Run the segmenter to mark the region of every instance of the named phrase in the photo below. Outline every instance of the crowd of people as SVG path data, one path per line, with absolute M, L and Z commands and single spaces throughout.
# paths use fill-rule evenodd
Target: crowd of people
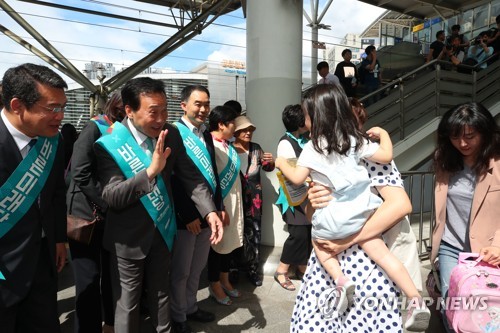
M 413 210 L 394 160 L 389 134 L 381 128 L 362 129 L 367 116 L 364 106 L 350 94 L 357 84 L 357 73 L 350 62 L 350 52 L 344 52 L 339 83 L 316 85 L 305 93 L 301 104 L 285 106 L 281 116 L 286 131 L 279 141 L 276 155 L 265 151 L 252 137 L 257 128 L 234 100 L 211 109 L 209 89 L 198 84 L 183 87 L 180 97 L 183 116 L 173 124 L 168 123 L 167 99 L 164 82 L 147 77 L 134 78 L 110 96 L 103 113 L 91 119 L 78 136 L 71 126 L 61 128 L 66 102 L 66 83 L 58 74 L 44 66 L 25 64 L 9 69 L 3 77 L 0 122 L 0 282 L 0 326 L 4 332 L 60 332 L 57 307 L 57 274 L 65 266 L 68 241 L 75 282 L 75 332 L 139 332 L 141 308 L 146 307 L 156 332 L 192 332 L 188 321 L 212 322 L 216 315 L 198 306 L 197 294 L 202 273 L 207 266 L 210 298 L 223 307 L 242 295 L 230 279 L 231 262 L 235 260 L 253 285 L 262 286 L 262 265 L 260 253 L 263 195 L 260 171 L 270 172 L 278 168 L 293 185 L 309 191 L 308 199 L 291 206 L 286 188 L 280 188 L 277 203 L 289 233 L 273 278 L 285 290 L 298 292 L 291 320 L 290 332 L 319 331 L 403 331 L 400 308 L 377 308 L 375 312 L 359 301 L 368 296 L 398 299 L 402 290 L 409 303 L 404 328 L 411 331 L 425 331 L 431 316 L 421 296 L 422 284 L 415 237 L 405 216 Z M 446 295 L 452 267 L 457 264 L 459 252 L 477 251 L 488 264 L 500 265 L 500 242 L 497 238 L 498 223 L 493 222 L 498 210 L 500 131 L 490 112 L 479 103 L 465 103 L 452 108 L 440 120 L 433 166 L 436 173 L 436 227 L 433 234 L 431 260 L 440 260 L 442 293 Z M 89 242 L 66 235 L 68 216 L 95 223 Z M 374 76 L 379 68 L 374 47 L 365 61 Z M 298 287 L 290 280 L 292 266 L 302 281 Z
M 457 23 L 451 27 L 451 33 L 447 37 L 444 30 L 437 31 L 435 35 L 436 40 L 431 43 L 424 61 L 440 60 L 450 64 L 442 63 L 442 69 L 456 69 L 461 72 L 471 73 L 473 67 L 477 65 L 476 70 L 484 69 L 499 58 L 500 50 L 500 15 L 496 17 L 497 27 L 482 31 L 470 41 L 465 35 L 460 33 L 461 26 Z M 330 72 L 329 64 L 325 61 L 318 63 L 317 70 L 320 78 L 316 84 L 340 84 L 348 97 L 357 97 L 361 92 L 359 88 L 363 86 L 363 94 L 367 95 L 371 94 L 364 102 L 366 107 L 380 100 L 381 94 L 372 94 L 381 87 L 382 79 L 382 67 L 378 60 L 375 46 L 370 45 L 365 48 L 360 64 L 356 65 L 351 62 L 353 52 L 349 49 L 344 49 L 341 54 L 344 61 L 338 63 L 333 73 Z
M 471 67 L 479 65 L 479 69 L 485 69 L 490 64 L 497 60 L 500 50 L 500 15 L 496 17 L 497 27 L 482 31 L 470 41 L 465 35 L 460 33 L 461 27 L 458 23 L 451 27 L 451 33 L 447 38 L 443 29 L 435 33 L 436 40 L 431 43 L 429 51 L 426 58 L 426 63 L 436 59 L 450 62 L 454 68 L 458 68 L 461 72 L 470 72 L 471 70 L 459 65 L 466 65 Z

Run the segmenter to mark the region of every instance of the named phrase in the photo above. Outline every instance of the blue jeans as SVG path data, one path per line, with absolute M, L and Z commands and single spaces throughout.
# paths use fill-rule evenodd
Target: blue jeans
M 454 267 L 457 266 L 458 262 L 459 253 L 464 251 L 461 249 L 459 249 L 445 242 L 441 242 L 438 252 L 439 262 L 440 279 L 442 298 L 447 297 L 447 293 L 449 288 L 449 284 L 451 276 L 451 272 Z M 449 327 L 445 312 L 446 311 L 442 310 L 443 320 L 445 328 L 447 332 L 453 332 L 453 330 Z

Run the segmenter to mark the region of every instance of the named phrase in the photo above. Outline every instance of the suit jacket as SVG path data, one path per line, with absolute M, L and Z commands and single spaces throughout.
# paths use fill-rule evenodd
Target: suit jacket
M 186 225 L 198 218 L 200 219 L 202 228 L 208 227 L 208 225 L 204 218 L 196 208 L 195 203 L 191 200 L 189 192 L 180 190 L 173 193 L 173 198 L 175 207 L 178 229 L 186 229 Z M 222 195 L 219 182 L 218 170 L 216 164 L 214 146 L 212 137 L 209 131 L 205 130 L 203 134 L 207 149 L 210 156 L 217 184 L 215 194 L 213 195 L 214 203 L 218 211 L 223 210 Z M 175 173 L 171 178 L 172 186 L 177 189 L 183 189 L 182 180 Z M 179 122 L 185 124 L 185 120 L 181 118 Z M 209 186 L 207 182 L 204 178 L 206 184 Z M 197 169 L 196 166 L 192 165 Z
M 500 159 L 491 159 L 489 168 L 484 176 L 478 177 L 474 193 L 469 221 L 469 238 L 472 252 L 478 252 L 482 247 L 491 246 L 495 246 L 500 247 L 500 221 L 498 217 L 500 216 Z M 436 221 L 436 225 L 433 231 L 431 259 L 433 263 L 437 255 L 442 236 L 444 232 L 446 220 L 446 205 L 448 188 L 449 174 L 436 175 L 435 199 Z
M 95 141 L 101 137 L 101 133 L 94 121 L 89 121 L 83 129 L 74 145 L 71 163 L 71 179 L 69 188 L 67 194 L 67 199 L 68 213 L 84 219 L 91 220 L 94 218 L 93 213 L 93 207 L 91 207 L 90 202 L 94 203 L 99 207 L 102 213 L 106 212 L 107 206 L 101 196 L 102 189 L 99 183 L 97 169 L 97 159 L 93 148 Z M 101 222 L 97 226 L 102 227 Z
M 102 198 L 108 205 L 103 243 L 104 247 L 118 256 L 135 260 L 144 259 L 149 252 L 156 228 L 153 221 L 140 201 L 141 197 L 153 190 L 145 169 L 138 173 L 132 178 L 126 179 L 119 167 L 110 155 L 99 145 L 95 143 L 94 148 L 98 161 L 98 172 L 103 189 Z M 166 146 L 171 148 L 171 153 L 161 174 L 166 185 L 169 197 L 172 202 L 172 189 L 170 178 L 173 171 L 181 179 L 185 190 L 190 193 L 191 199 L 195 202 L 197 210 L 204 216 L 211 212 L 216 210 L 210 191 L 203 178 L 187 155 L 179 132 L 171 123 L 164 126 L 168 131 L 166 142 Z M 126 119 L 121 123 L 129 129 Z
M 40 258 L 50 265 L 55 279 L 57 273 L 55 263 L 55 243 L 66 242 L 66 215 L 64 169 L 64 149 L 62 140 L 60 137 L 54 163 L 44 186 L 39 196 L 39 206 L 37 199 L 27 212 L 10 231 L 0 239 L 0 270 L 5 276 L 7 280 L 0 280 L 0 307 L 12 306 L 22 300 L 30 289 L 34 276 L 39 258 L 42 232 L 42 227 L 48 242 L 50 258 Z M 0 185 L 1 187 L 23 159 L 13 138 L 7 129 L 2 119 L 0 117 Z

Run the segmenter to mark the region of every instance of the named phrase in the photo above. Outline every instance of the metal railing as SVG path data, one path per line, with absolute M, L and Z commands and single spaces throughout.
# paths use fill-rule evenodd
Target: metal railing
M 414 70 L 391 82 L 374 92 L 363 97 L 361 101 L 365 100 L 377 94 L 385 94 L 386 96 L 367 108 L 369 116 L 366 126 L 368 128 L 375 125 L 383 127 L 389 132 L 394 143 L 404 139 L 416 130 L 436 117 L 441 115 L 453 106 L 463 102 L 477 101 L 482 103 L 489 108 L 500 100 L 500 61 L 494 62 L 485 69 L 479 70 L 481 63 L 473 67 L 460 64 L 461 69 L 468 69 L 472 73 L 461 73 L 454 70 L 443 70 L 444 67 L 450 66 L 449 62 L 434 60 Z
M 412 203 L 413 209 L 412 214 L 409 215 L 410 224 L 412 227 L 418 224 L 418 231 L 416 234 L 419 257 L 423 259 L 429 258 L 432 235 L 432 231 L 435 223 L 434 202 L 434 196 L 435 174 L 431 171 L 410 171 L 401 173 L 404 181 L 405 189 Z

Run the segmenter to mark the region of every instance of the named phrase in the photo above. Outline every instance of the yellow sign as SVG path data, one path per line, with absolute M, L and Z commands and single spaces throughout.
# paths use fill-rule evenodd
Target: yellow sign
M 424 29 L 424 23 L 417 25 L 413 27 L 412 32 L 417 32 Z
M 226 68 L 245 69 L 246 67 L 246 66 L 245 62 L 241 61 L 234 60 L 230 60 L 224 59 L 226 60 L 222 60 L 221 65 L 222 67 Z

